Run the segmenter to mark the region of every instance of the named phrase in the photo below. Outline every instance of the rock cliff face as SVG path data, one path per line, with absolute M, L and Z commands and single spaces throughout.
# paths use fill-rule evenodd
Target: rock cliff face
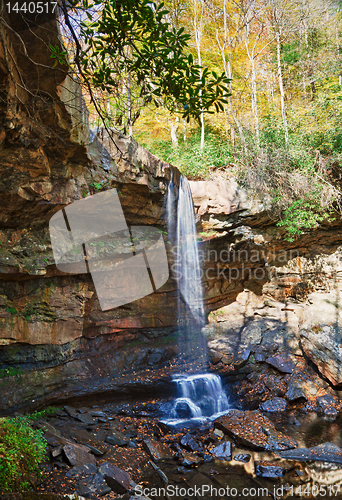
M 127 222 L 131 225 L 163 224 L 162 215 L 167 182 L 162 171 L 165 165 L 135 142 L 119 135 L 102 139 L 88 131 L 87 112 L 78 83 L 71 79 L 66 66 L 55 64 L 49 53 L 49 45 L 60 46 L 57 22 L 53 16 L 39 16 L 38 22 L 33 16 L 14 16 L 7 16 L 1 24 L 0 63 L 1 80 L 0 163 L 0 318 L 1 368 L 24 371 L 25 376 L 12 376 L 1 379 L 1 409 L 26 406 L 34 401 L 110 389 L 108 381 L 98 382 L 110 374 L 112 379 L 139 369 L 161 365 L 174 354 L 174 348 L 168 348 L 158 341 L 160 334 L 171 334 L 166 328 L 174 325 L 174 309 L 168 298 L 173 288 L 168 285 L 165 291 L 131 305 L 105 313 L 101 311 L 90 274 L 71 275 L 58 271 L 54 263 L 48 228 L 49 219 L 63 207 L 103 189 L 117 188 Z M 78 386 L 81 379 L 85 381 L 83 390 Z
M 192 183 L 193 197 L 200 225 L 213 236 L 212 241 L 216 248 L 219 241 L 226 241 L 234 235 L 235 241 L 230 247 L 230 255 L 221 254 L 219 268 L 226 267 L 226 285 L 245 288 L 234 298 L 233 294 L 226 298 L 226 305 L 210 314 L 207 330 L 212 367 L 231 378 L 238 376 L 245 380 L 236 387 L 237 394 L 253 406 L 281 396 L 289 404 L 302 405 L 306 410 L 322 412 L 333 417 L 341 408 L 342 359 L 341 310 L 341 275 L 342 227 L 340 217 L 329 223 L 324 223 L 315 230 L 304 234 L 294 242 L 285 242 L 283 232 L 276 226 L 271 214 L 261 208 L 260 203 L 251 204 L 235 183 L 220 178 L 209 182 Z M 226 204 L 222 204 L 222 192 L 231 192 Z
M 22 18 L 8 16 L 1 25 L 0 52 L 1 99 L 0 140 L 0 360 L 2 370 L 0 405 L 2 411 L 38 405 L 44 402 L 100 392 L 123 394 L 148 386 L 149 376 L 160 381 L 153 388 L 163 388 L 168 376 L 161 373 L 177 354 L 176 293 L 175 281 L 171 279 L 155 293 L 127 305 L 102 312 L 90 274 L 67 274 L 58 270 L 54 262 L 48 228 L 49 219 L 63 207 L 102 190 L 116 188 L 128 225 L 151 225 L 165 229 L 164 208 L 168 180 L 172 169 L 176 185 L 180 177 L 178 170 L 162 162 L 131 139 L 121 135 L 100 130 L 96 133 L 88 131 L 87 112 L 78 83 L 72 80 L 65 65 L 55 64 L 47 49 L 49 45 L 60 46 L 56 19 L 46 16 L 38 22 L 29 16 Z M 252 294 L 268 296 L 286 308 L 289 301 L 304 303 L 312 292 L 330 293 L 340 284 L 342 235 L 340 221 L 323 226 L 293 243 L 284 242 L 282 233 L 260 202 L 254 201 L 233 182 L 218 178 L 211 181 L 191 183 L 202 241 L 200 247 L 206 312 L 218 310 L 210 319 L 217 328 L 220 318 L 236 326 L 222 331 L 239 332 L 260 307 L 252 308 L 252 315 L 243 313 L 236 319 L 232 312 L 218 309 L 231 303 L 234 309 L 245 289 Z M 212 357 L 217 366 L 238 368 L 249 359 L 241 359 L 215 341 L 215 334 L 210 330 Z M 295 337 L 293 349 L 312 359 L 319 369 L 321 365 L 308 346 L 317 321 L 303 324 L 303 331 L 290 329 Z M 340 382 L 337 364 L 332 375 L 322 368 L 322 374 L 335 384 Z

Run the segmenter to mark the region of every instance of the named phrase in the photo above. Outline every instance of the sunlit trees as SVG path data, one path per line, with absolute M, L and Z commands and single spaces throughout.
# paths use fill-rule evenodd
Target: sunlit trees
M 213 106 L 220 108 L 226 101 L 227 87 L 228 81 L 224 73 L 219 75 L 194 61 L 193 55 L 188 50 L 189 35 L 185 32 L 184 27 L 177 27 L 168 21 L 170 14 L 163 5 L 145 0 L 92 0 L 75 1 L 73 9 L 82 8 L 87 16 L 81 20 L 77 29 L 70 20 L 69 9 L 64 0 L 62 0 L 62 8 L 65 22 L 75 42 L 74 67 L 80 79 L 87 84 L 89 92 L 93 96 L 93 88 L 103 92 L 124 95 L 126 99 L 128 129 L 132 132 L 133 117 L 132 112 L 133 87 L 145 103 L 151 101 L 157 106 L 162 106 L 172 112 L 180 113 L 187 119 L 193 117 L 203 121 L 203 112 L 209 112 Z

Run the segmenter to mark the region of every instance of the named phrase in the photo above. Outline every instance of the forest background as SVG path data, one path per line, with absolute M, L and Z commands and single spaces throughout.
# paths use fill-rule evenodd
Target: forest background
M 217 101 L 209 98 L 210 93 L 200 89 L 195 96 L 199 103 L 197 115 L 185 112 L 189 106 L 184 98 L 181 107 L 170 106 L 165 93 L 156 91 L 153 98 L 144 90 L 149 77 L 132 78 L 131 67 L 122 67 L 115 73 L 115 86 L 95 85 L 92 90 L 93 98 L 89 100 L 91 126 L 113 128 L 133 137 L 161 159 L 174 165 L 190 179 L 209 179 L 219 175 L 224 178 L 234 178 L 257 197 L 261 197 L 265 205 L 286 231 L 285 237 L 290 240 L 327 220 L 341 216 L 340 194 L 342 150 L 342 28 L 341 3 L 337 0 L 167 0 L 163 3 L 140 2 L 154 11 L 158 24 L 189 35 L 181 50 L 199 69 L 188 77 L 193 79 L 205 77 L 208 70 L 217 84 L 210 89 L 219 94 Z M 87 45 L 99 27 L 93 19 L 103 16 L 101 2 L 96 2 L 92 12 L 87 4 L 89 23 Z M 124 47 L 123 58 L 132 60 L 132 47 Z M 175 52 L 164 50 L 164 62 L 172 58 Z M 95 108 L 101 109 L 101 120 Z

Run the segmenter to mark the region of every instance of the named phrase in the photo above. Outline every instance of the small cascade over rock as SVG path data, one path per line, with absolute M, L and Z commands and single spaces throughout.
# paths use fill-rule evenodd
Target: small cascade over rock
M 176 400 L 174 406 L 171 417 L 184 419 L 206 417 L 210 417 L 219 414 L 228 410 L 229 406 L 227 397 L 223 390 L 220 378 L 214 374 L 197 374 L 188 376 L 182 375 L 177 376 L 173 380 L 177 385 L 179 396 Z

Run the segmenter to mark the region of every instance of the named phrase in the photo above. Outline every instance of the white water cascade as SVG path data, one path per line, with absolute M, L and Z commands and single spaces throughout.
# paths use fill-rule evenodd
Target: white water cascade
M 179 397 L 176 399 L 172 413 L 172 418 L 180 418 L 187 419 L 191 418 L 210 417 L 215 415 L 224 413 L 229 407 L 228 399 L 222 387 L 220 378 L 216 375 L 212 374 L 197 374 L 193 375 L 179 375 L 172 380 L 176 382 L 179 393 Z
M 228 399 L 222 388 L 220 376 L 203 372 L 207 369 L 206 343 L 202 330 L 205 323 L 205 319 L 201 281 L 201 270 L 198 251 L 193 202 L 190 187 L 186 178 L 181 176 L 178 191 L 171 178 L 169 185 L 166 207 L 167 214 L 168 234 L 172 252 L 175 258 L 172 270 L 177 283 L 178 295 L 178 324 L 179 366 L 186 371 L 197 372 L 188 375 L 184 374 L 177 375 L 173 379 L 177 386 L 178 397 L 175 401 L 171 416 L 171 421 L 178 422 L 197 419 L 202 421 L 227 411 L 229 407 Z

